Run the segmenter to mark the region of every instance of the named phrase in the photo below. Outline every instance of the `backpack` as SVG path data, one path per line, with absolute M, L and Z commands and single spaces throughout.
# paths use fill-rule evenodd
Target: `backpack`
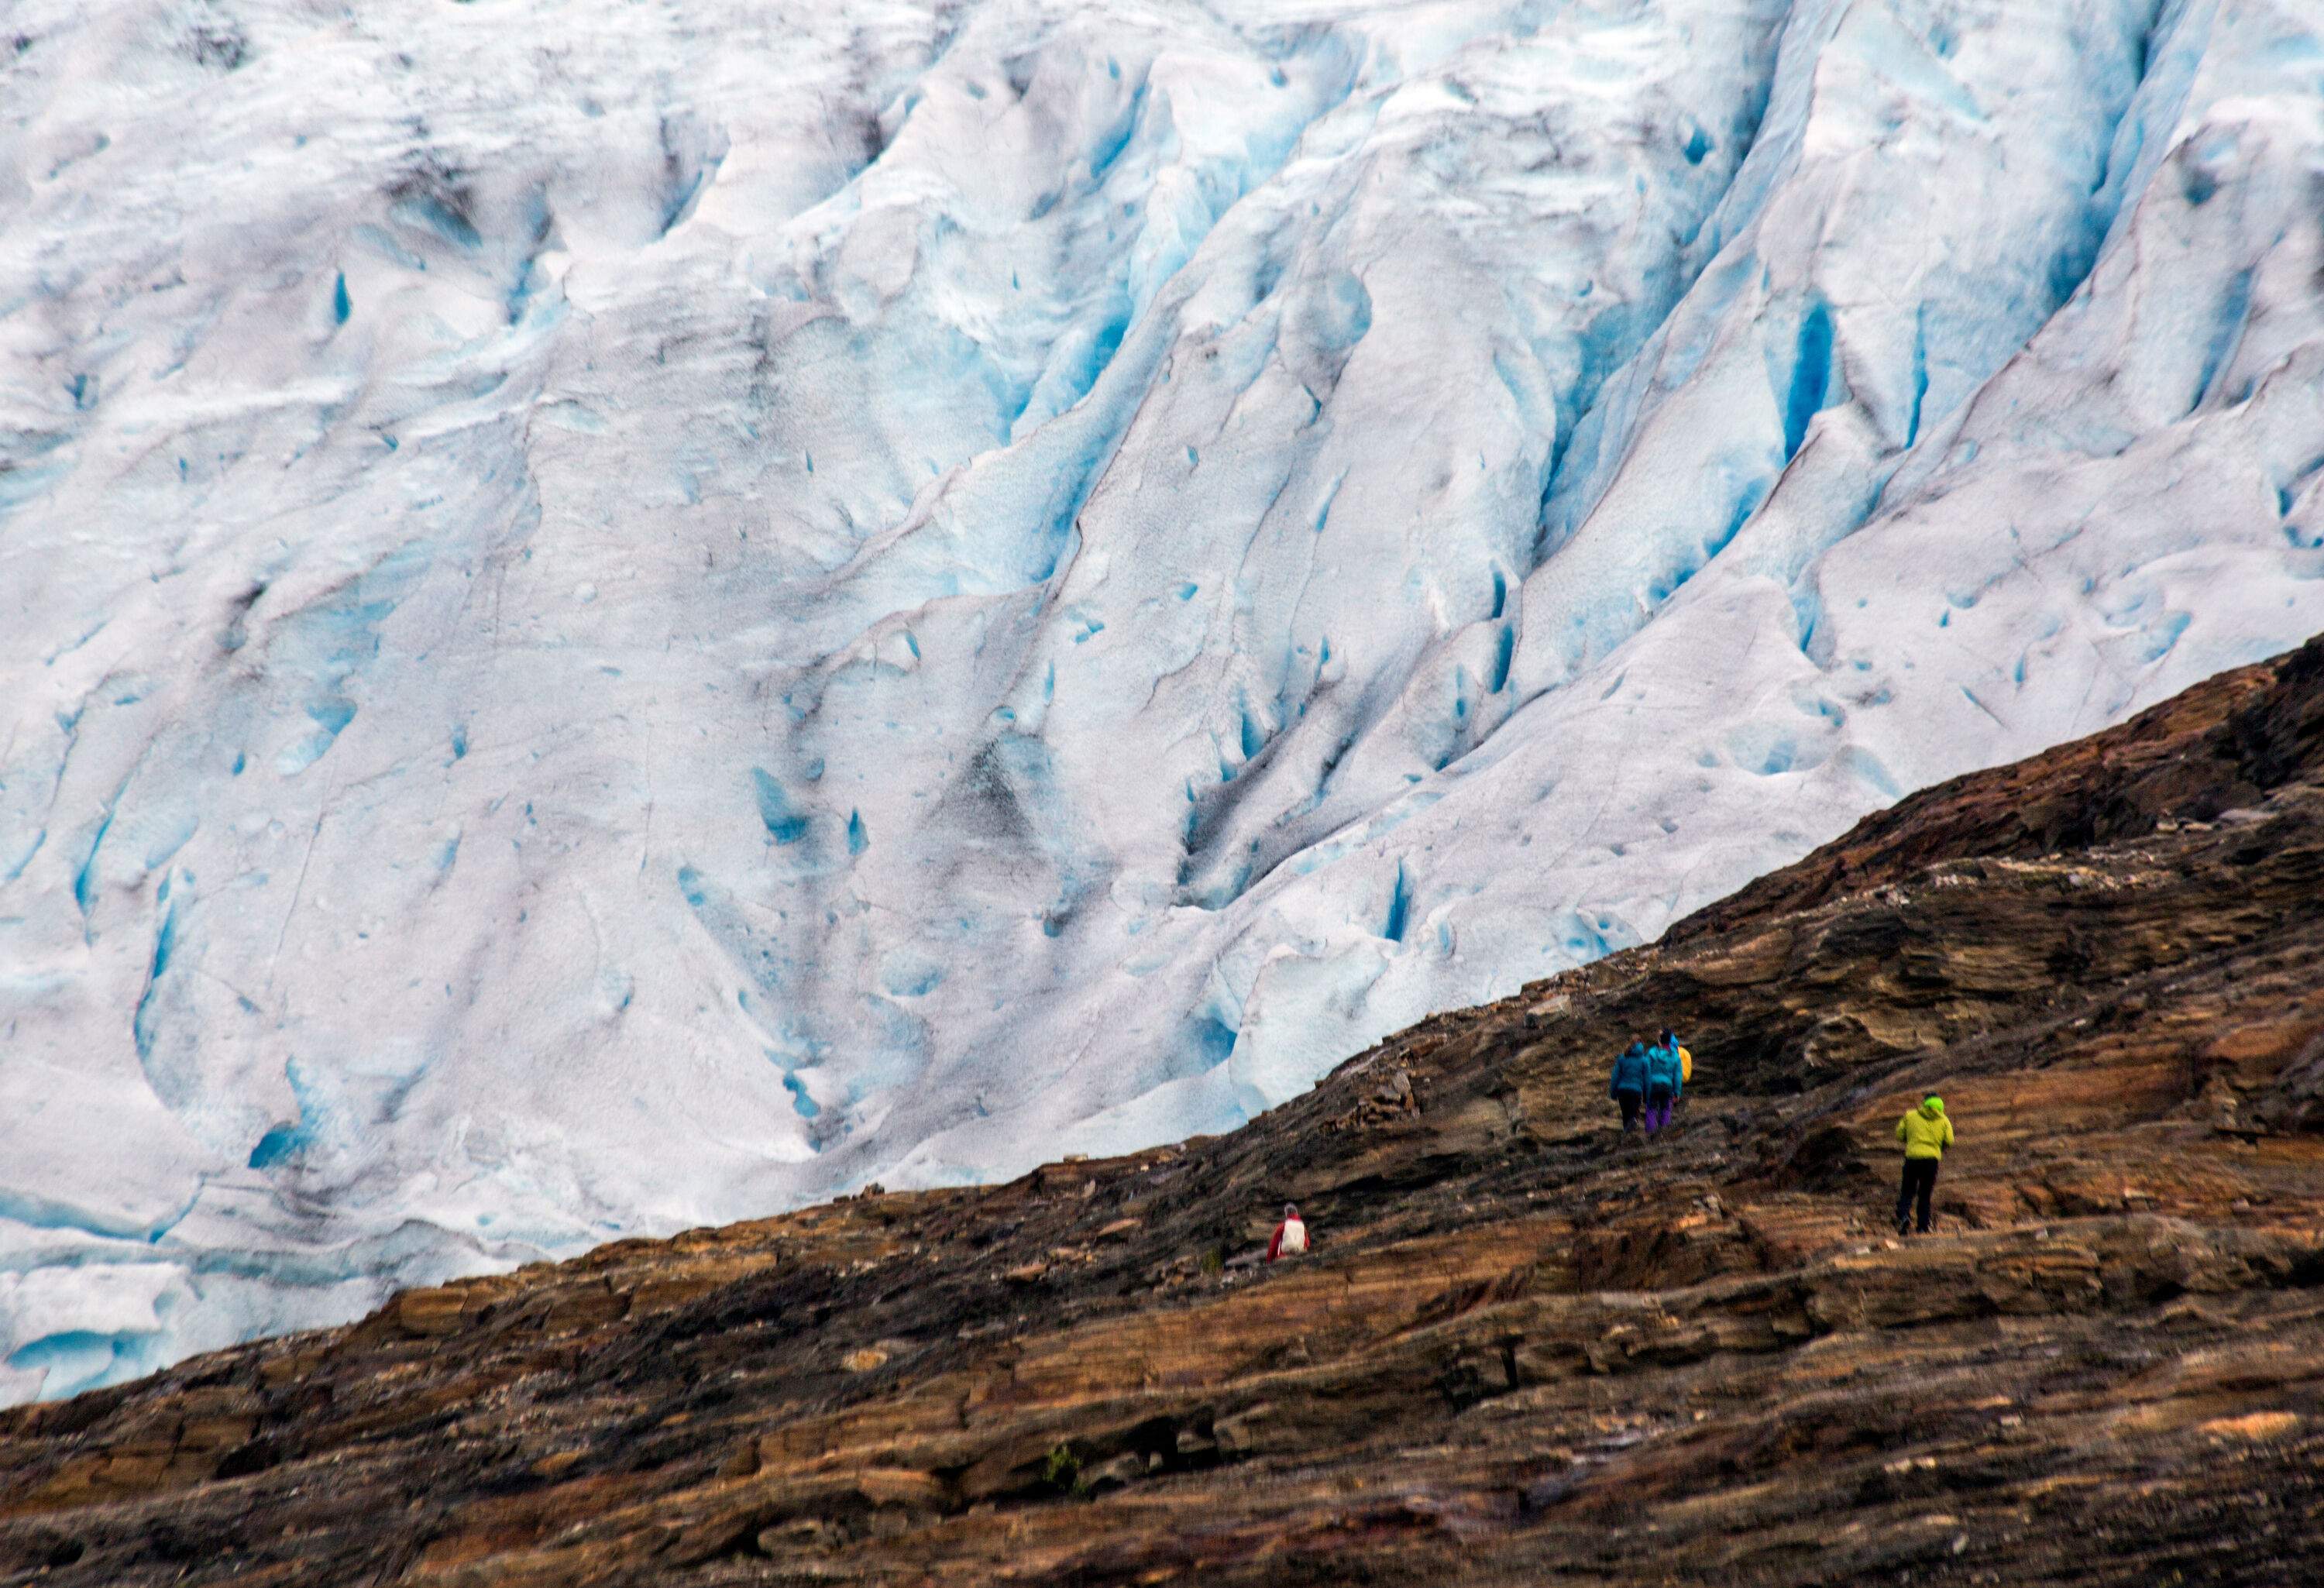
M 1657 1046 L 1649 1049 L 1647 1055 L 1647 1080 L 1650 1094 L 1658 1089 L 1676 1094 L 1683 1087 L 1683 1067 L 1677 1048 Z

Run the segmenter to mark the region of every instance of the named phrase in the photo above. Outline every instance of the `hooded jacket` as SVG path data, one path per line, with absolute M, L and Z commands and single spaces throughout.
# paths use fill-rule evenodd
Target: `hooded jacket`
M 1690 1049 L 1679 1042 L 1674 1033 L 1665 1032 L 1663 1045 L 1674 1048 L 1678 1056 L 1683 1084 L 1691 1084 L 1692 1076 L 1692 1057 Z
M 1648 1060 L 1643 1045 L 1634 1042 L 1615 1058 L 1609 1083 L 1609 1098 L 1618 1098 L 1625 1093 L 1642 1096 L 1647 1085 Z
M 1901 1117 L 1895 1131 L 1897 1140 L 1904 1143 L 1904 1156 L 1908 1159 L 1941 1159 L 1945 1149 L 1954 1142 L 1954 1132 L 1941 1098 L 1932 1096 Z
M 1271 1263 L 1284 1257 L 1302 1255 L 1309 1249 L 1305 1225 L 1295 1209 L 1286 1209 L 1286 1216 L 1274 1232 L 1266 1254 L 1266 1261 Z
M 1648 1090 L 1665 1090 L 1674 1098 L 1683 1093 L 1684 1080 L 1683 1066 L 1675 1043 L 1668 1046 L 1658 1045 L 1648 1049 L 1646 1057 Z

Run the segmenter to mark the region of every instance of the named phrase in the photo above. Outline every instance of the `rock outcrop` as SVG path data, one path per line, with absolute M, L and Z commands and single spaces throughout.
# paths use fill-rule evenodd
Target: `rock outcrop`
M 1924 792 L 1637 950 L 1401 1033 L 1247 1130 L 1116 1160 L 1060 1163 L 991 1189 L 883 1195 L 404 1296 L 362 1325 L 215 1353 L 136 1384 L 0 1416 L 0 1580 L 80 1584 L 1370 1583 L 2310 1583 L 2324 1574 L 2324 643 L 2209 682 L 2115 732 Z M 1603 1092 L 1609 1053 L 1667 1020 L 1697 1055 L 1696 1089 L 1664 1140 L 1620 1142 Z M 1896 1115 L 1929 1089 L 1944 1093 L 1960 1135 L 1938 1186 L 1936 1235 L 1900 1242 L 1890 1229 Z M 1284 1199 L 1307 1212 L 1314 1253 L 1269 1269 L 1254 1256 Z

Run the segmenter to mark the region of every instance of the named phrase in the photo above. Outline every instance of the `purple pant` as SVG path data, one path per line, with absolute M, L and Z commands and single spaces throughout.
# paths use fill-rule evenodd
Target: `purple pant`
M 1656 1087 L 1648 1094 L 1644 1113 L 1644 1123 L 1646 1135 L 1650 1138 L 1670 1123 L 1673 1109 L 1673 1098 L 1671 1093 Z

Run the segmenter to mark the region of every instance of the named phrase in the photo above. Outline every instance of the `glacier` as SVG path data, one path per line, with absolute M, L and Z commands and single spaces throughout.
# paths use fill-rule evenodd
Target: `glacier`
M 15 0 L 0 54 L 0 1400 L 69 1394 L 255 1334 L 352 1318 L 396 1287 L 781 1208 L 865 1185 L 945 1185 L 1235 1125 L 1392 1029 L 1635 943 L 1913 789 L 2085 733 L 2324 628 L 2324 23 L 2310 0 L 1241 0 L 612 4 L 612 0 Z

